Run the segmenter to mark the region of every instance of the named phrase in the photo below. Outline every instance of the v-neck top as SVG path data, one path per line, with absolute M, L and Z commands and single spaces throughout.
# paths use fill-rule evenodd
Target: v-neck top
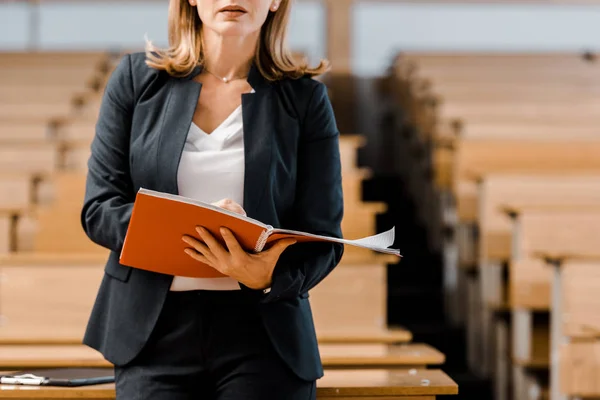
M 180 195 L 205 202 L 212 203 L 228 197 L 243 207 L 245 165 L 242 108 L 240 104 L 210 135 L 205 132 L 192 121 L 179 164 L 177 180 Z M 204 290 L 240 290 L 239 282 L 229 277 L 215 278 L 201 278 L 175 277 L 171 286 L 171 291 Z M 199 226 L 203 221 L 195 221 Z

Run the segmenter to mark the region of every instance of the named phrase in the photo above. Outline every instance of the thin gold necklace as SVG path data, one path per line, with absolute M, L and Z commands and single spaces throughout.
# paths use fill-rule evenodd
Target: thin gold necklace
M 233 80 L 246 78 L 247 76 L 248 75 L 243 76 L 230 78 L 224 77 L 222 77 L 209 70 L 206 68 L 204 68 L 206 71 L 225 83 L 229 83 Z

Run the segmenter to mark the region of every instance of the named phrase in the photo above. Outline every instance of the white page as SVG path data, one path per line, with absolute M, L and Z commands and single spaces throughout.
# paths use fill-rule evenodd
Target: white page
M 375 250 L 381 252 L 400 256 L 400 251 L 395 249 L 389 249 L 388 247 L 392 245 L 395 239 L 395 228 L 391 228 L 390 230 L 371 236 L 353 240 L 328 237 L 326 236 L 316 235 L 298 231 L 279 229 L 273 229 L 270 233 L 280 233 L 295 234 L 310 237 L 326 239 L 330 241 Z

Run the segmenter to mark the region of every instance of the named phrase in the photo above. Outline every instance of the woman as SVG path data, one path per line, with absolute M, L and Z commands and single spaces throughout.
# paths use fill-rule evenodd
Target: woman
M 343 211 L 338 131 L 324 85 L 310 78 L 325 71 L 324 63 L 313 70 L 291 58 L 283 43 L 289 17 L 291 0 L 171 0 L 169 14 L 170 49 L 162 50 L 149 45 L 148 52 L 124 56 L 105 88 L 90 159 L 82 217 L 83 228 L 93 241 L 111 250 L 84 342 L 99 351 L 114 364 L 118 399 L 178 400 L 183 399 L 315 399 L 315 382 L 323 374 L 307 292 L 321 281 L 338 263 L 344 250 L 339 244 L 279 242 L 260 255 L 243 252 L 231 231 L 221 231 L 224 242 L 202 230 L 202 221 L 197 221 L 197 235 L 183 237 L 190 257 L 207 263 L 227 275 L 218 279 L 194 279 L 162 275 L 120 265 L 119 258 L 136 194 L 140 187 L 201 199 L 276 226 L 340 237 Z

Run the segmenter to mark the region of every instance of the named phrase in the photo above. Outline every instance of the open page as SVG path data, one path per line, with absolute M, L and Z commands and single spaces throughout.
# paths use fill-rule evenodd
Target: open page
M 300 242 L 305 241 L 324 241 L 340 243 L 348 245 L 370 249 L 378 252 L 400 256 L 400 251 L 396 249 L 390 249 L 389 247 L 394 243 L 395 237 L 395 228 L 391 228 L 390 230 L 371 236 L 358 239 L 344 239 L 317 235 L 298 231 L 282 229 L 273 229 L 269 231 L 270 240 L 276 240 L 286 238 L 293 237 Z

